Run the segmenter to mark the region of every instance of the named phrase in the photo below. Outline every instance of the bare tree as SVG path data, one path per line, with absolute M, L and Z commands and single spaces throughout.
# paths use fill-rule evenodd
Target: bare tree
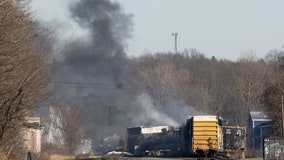
M 177 70 L 173 64 L 163 61 L 159 61 L 156 65 L 152 67 L 152 66 L 145 67 L 139 72 L 142 80 L 146 86 L 147 90 L 156 102 L 160 103 L 165 100 L 165 98 L 171 97 L 176 99 L 180 98 L 179 95 L 180 87 L 182 87 L 186 84 L 184 83 L 189 80 L 189 73 L 183 70 Z
M 232 79 L 234 85 L 230 86 L 232 87 L 232 95 L 234 95 L 236 100 L 238 101 L 237 108 L 237 112 L 240 116 L 236 116 L 238 122 L 243 122 L 241 123 L 246 124 L 246 120 L 248 116 L 250 111 L 256 110 L 260 110 L 259 98 L 262 93 L 263 93 L 264 87 L 265 82 L 267 78 L 268 72 L 266 63 L 260 60 L 258 60 L 254 54 L 250 52 L 250 53 L 246 54 L 246 56 L 242 58 L 235 64 L 233 69 L 234 75 Z
M 0 84 L 0 154 L 5 156 L 7 159 L 16 150 L 16 146 L 21 146 L 15 142 L 20 142 L 22 136 L 21 131 L 25 124 L 25 118 L 38 101 L 47 85 L 47 68 L 40 49 L 37 44 L 38 33 L 36 21 L 32 17 L 31 13 L 28 10 L 28 2 L 17 0 L 13 1 L 9 0 L 1 0 L 0 3 Z
M 60 108 L 61 114 L 61 119 L 60 117 L 61 126 L 61 130 L 64 141 L 64 145 L 67 150 L 67 152 L 74 155 L 79 148 L 81 143 L 82 143 L 84 136 L 83 123 L 80 114 L 79 110 L 73 107 L 62 107 Z
M 273 121 L 275 132 L 273 133 L 277 136 L 280 136 L 282 131 L 282 117 L 281 113 L 282 97 L 284 94 L 284 83 L 283 85 L 284 77 L 284 51 L 282 50 L 273 50 L 271 51 L 270 51 L 266 58 L 267 63 L 268 63 L 270 73 L 269 78 L 266 82 L 264 91 L 262 95 L 261 96 L 261 101 L 262 106 L 265 111 Z
M 58 105 L 56 106 L 50 107 L 50 115 L 49 120 L 46 120 L 45 125 L 46 125 L 45 136 L 49 137 L 51 139 L 46 139 L 44 143 L 45 146 L 55 146 L 60 149 L 57 153 L 64 153 L 71 154 L 75 155 L 80 148 L 79 148 L 83 141 L 85 137 L 82 118 L 81 119 L 81 114 L 78 108 L 67 106 Z

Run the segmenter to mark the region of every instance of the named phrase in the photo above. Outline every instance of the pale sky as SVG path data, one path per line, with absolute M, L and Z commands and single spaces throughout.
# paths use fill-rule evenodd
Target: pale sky
M 209 58 L 214 56 L 218 59 L 238 60 L 244 52 L 253 51 L 259 58 L 263 57 L 272 49 L 283 49 L 284 41 L 284 0 L 113 0 L 119 2 L 126 13 L 132 13 L 134 25 L 133 27 L 132 38 L 128 40 L 128 47 L 126 51 L 129 56 L 138 56 L 146 52 L 153 52 L 151 53 L 174 51 L 174 41 L 173 32 L 178 32 L 178 51 L 182 51 L 186 48 L 195 48 Z M 50 22 L 55 20 L 57 23 L 61 24 L 59 30 L 65 33 L 66 37 L 74 36 L 87 33 L 78 29 L 78 26 L 68 18 L 68 4 L 78 0 L 33 0 L 32 6 L 38 15 L 40 19 Z

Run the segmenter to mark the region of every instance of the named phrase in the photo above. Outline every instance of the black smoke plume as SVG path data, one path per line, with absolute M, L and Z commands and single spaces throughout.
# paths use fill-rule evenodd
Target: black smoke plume
M 131 99 L 123 92 L 123 75 L 127 66 L 128 60 L 125 51 L 126 41 L 130 36 L 132 25 L 132 15 L 124 13 L 119 4 L 106 0 L 82 0 L 77 3 L 70 5 L 71 17 L 84 29 L 88 31 L 89 35 L 84 39 L 77 40 L 65 46 L 65 48 L 58 59 L 53 63 L 53 75 L 52 79 L 56 82 L 55 84 L 60 84 L 57 94 L 57 99 L 63 103 L 71 103 L 77 107 L 82 111 L 85 122 L 86 133 L 95 141 L 100 139 L 104 135 L 109 135 L 118 132 L 122 132 L 126 125 L 130 124 L 127 114 L 131 112 Z
M 84 29 L 88 31 L 88 37 L 73 42 L 66 45 L 59 57 L 53 64 L 53 83 L 58 89 L 56 95 L 57 100 L 62 104 L 70 104 L 81 110 L 84 120 L 87 136 L 93 140 L 94 146 L 100 143 L 102 138 L 104 137 L 123 133 L 127 127 L 145 125 L 145 124 L 174 125 L 181 123 L 189 112 L 193 112 L 188 110 L 181 110 L 183 114 L 177 110 L 173 109 L 177 103 L 171 103 L 169 107 L 169 112 L 165 111 L 161 112 L 157 110 L 153 104 L 151 97 L 146 94 L 132 94 L 125 86 L 125 73 L 127 69 L 129 59 L 127 57 L 125 51 L 126 41 L 130 36 L 132 28 L 132 15 L 125 13 L 117 3 L 106 0 L 82 0 L 77 3 L 73 4 L 70 8 L 72 18 Z M 178 117 L 176 121 L 173 116 Z M 127 78 L 132 78 L 128 74 Z M 186 105 L 184 108 L 190 109 Z

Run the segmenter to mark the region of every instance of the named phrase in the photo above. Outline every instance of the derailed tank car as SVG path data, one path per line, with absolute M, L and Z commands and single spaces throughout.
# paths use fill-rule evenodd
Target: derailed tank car
M 180 127 L 165 126 L 161 126 L 147 127 L 142 126 L 140 127 L 136 127 L 128 128 L 127 130 L 127 134 L 128 136 L 127 141 L 128 151 L 133 154 L 137 156 L 174 156 L 178 155 L 182 153 L 181 151 L 183 147 L 182 142 L 183 144 L 183 138 L 182 132 Z

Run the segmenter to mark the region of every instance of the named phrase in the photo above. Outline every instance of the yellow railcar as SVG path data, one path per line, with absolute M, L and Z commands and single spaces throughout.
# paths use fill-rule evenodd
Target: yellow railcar
M 189 144 L 189 152 L 193 155 L 199 156 L 200 155 L 207 155 L 214 156 L 218 151 L 222 149 L 222 140 L 220 140 L 221 134 L 222 136 L 221 130 L 218 123 L 218 118 L 217 116 L 213 116 L 207 115 L 209 116 L 194 116 L 189 119 L 188 118 L 187 127 L 188 134 L 189 140 L 188 138 Z

